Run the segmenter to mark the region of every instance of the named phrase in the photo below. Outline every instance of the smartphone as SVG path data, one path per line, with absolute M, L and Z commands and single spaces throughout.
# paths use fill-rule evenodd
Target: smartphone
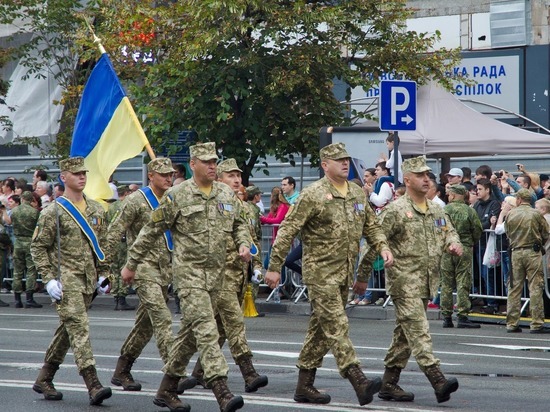
M 521 165 L 522 164 L 516 164 L 516 166 L 519 172 Z

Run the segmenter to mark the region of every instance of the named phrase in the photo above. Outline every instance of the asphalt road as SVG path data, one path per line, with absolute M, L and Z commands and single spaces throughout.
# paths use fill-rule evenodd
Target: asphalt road
M 436 355 L 440 358 L 444 374 L 459 378 L 460 388 L 447 403 L 437 404 L 431 387 L 413 359 L 403 372 L 400 385 L 416 394 L 415 401 L 410 403 L 385 402 L 376 398 L 372 404 L 360 408 L 350 383 L 339 376 L 333 357 L 329 354 L 317 375 L 316 386 L 332 395 L 332 402 L 326 406 L 294 403 L 293 398 L 297 377 L 295 364 L 307 327 L 308 317 L 303 315 L 269 313 L 263 318 L 246 319 L 249 343 L 254 353 L 254 360 L 258 373 L 269 375 L 269 385 L 254 394 L 245 394 L 242 378 L 228 351 L 224 348 L 230 367 L 229 384 L 234 393 L 243 395 L 245 400 L 244 411 L 276 412 L 281 411 L 355 411 L 360 410 L 405 411 L 550 411 L 548 389 L 550 385 L 550 346 L 547 335 L 530 335 L 526 330 L 521 334 L 506 334 L 503 325 L 485 325 L 479 330 L 441 329 L 441 321 L 430 321 Z M 14 309 L 13 306 L 0 309 L 0 411 L 152 411 L 166 410 L 153 405 L 152 400 L 162 377 L 160 359 L 154 341 L 147 346 L 133 369 L 134 377 L 142 383 L 143 391 L 130 393 L 113 388 L 113 396 L 100 407 L 89 407 L 87 392 L 82 379 L 78 374 L 70 352 L 55 379 L 56 387 L 65 394 L 61 402 L 46 401 L 31 389 L 43 361 L 44 353 L 59 321 L 52 306 L 41 309 Z M 90 313 L 92 342 L 100 379 L 105 386 L 109 385 L 121 345 L 132 326 L 134 312 L 113 312 L 112 298 L 101 297 L 95 301 Z M 383 359 L 392 335 L 393 321 L 351 318 L 350 322 L 352 338 L 367 376 L 381 376 L 383 372 Z M 212 412 L 219 410 L 213 395 L 209 390 L 197 389 L 186 392 L 182 399 L 191 404 L 193 411 Z M 174 316 L 174 331 L 179 327 L 178 317 Z M 2 300 L 9 301 L 8 295 L 2 295 Z

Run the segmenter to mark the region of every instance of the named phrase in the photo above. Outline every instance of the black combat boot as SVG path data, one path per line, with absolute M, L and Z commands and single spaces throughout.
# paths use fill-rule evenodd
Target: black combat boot
M 89 401 L 90 405 L 99 405 L 106 399 L 110 398 L 112 394 L 111 388 L 107 387 L 103 387 L 98 378 L 97 373 L 95 366 L 92 365 L 79 372 L 83 378 L 88 389 L 89 397 Z
M 480 324 L 474 323 L 469 320 L 468 317 L 464 316 L 458 316 L 458 321 L 457 328 L 466 328 L 477 329 L 481 327 Z
M 249 393 L 252 392 L 256 392 L 259 388 L 264 387 L 268 384 L 268 380 L 267 376 L 263 375 L 259 375 L 256 371 L 253 365 L 251 356 L 246 355 L 240 357 L 236 362 L 240 369 L 242 375 L 245 382 L 245 392 Z
M 23 308 L 23 304 L 21 298 L 21 293 L 14 293 L 15 301 L 15 308 Z
M 424 373 L 430 382 L 434 390 L 438 403 L 442 403 L 450 400 L 450 394 L 458 390 L 459 384 L 456 378 L 446 379 L 438 366 L 434 365 L 423 369 Z
M 360 367 L 357 365 L 351 365 L 346 372 L 346 376 L 352 385 L 356 393 L 360 405 L 362 406 L 371 403 L 373 399 L 373 395 L 380 391 L 382 380 L 378 377 L 371 380 L 367 379 Z
M 118 299 L 117 306 L 117 310 L 121 311 L 130 310 L 135 310 L 135 306 L 133 306 L 129 305 L 126 301 L 126 298 L 123 296 L 119 296 Z
M 44 306 L 34 301 L 32 292 L 28 292 L 27 291 L 26 296 L 25 308 L 41 308 Z
M 443 322 L 443 328 L 453 328 L 454 326 L 452 319 L 452 317 L 448 316 L 450 317 L 444 317 Z
M 379 398 L 385 400 L 391 400 L 398 401 L 409 402 L 414 400 L 414 394 L 410 392 L 404 391 L 398 384 L 400 376 L 401 369 L 397 367 L 386 367 L 385 370 L 382 381 L 382 386 L 378 395 Z
M 215 396 L 220 408 L 220 412 L 233 412 L 240 409 L 244 406 L 244 399 L 240 396 L 236 396 L 232 394 L 227 386 L 227 380 L 223 377 L 212 382 L 212 390 Z
M 165 374 L 162 380 L 159 388 L 155 397 L 153 401 L 154 404 L 161 407 L 167 407 L 172 412 L 188 412 L 192 409 L 188 404 L 181 402 L 176 393 L 179 377 L 175 377 Z
M 33 386 L 33 390 L 38 393 L 42 394 L 46 400 L 61 400 L 63 397 L 62 393 L 57 391 L 53 383 L 53 379 L 56 373 L 59 368 L 59 364 L 48 363 L 44 363 L 44 364 Z
M 124 390 L 129 391 L 140 391 L 142 387 L 140 383 L 135 382 L 131 373 L 131 368 L 136 359 L 126 356 L 120 356 L 118 359 L 115 371 L 111 380 L 111 384 L 118 386 L 122 386 Z
M 296 402 L 304 403 L 327 404 L 331 401 L 330 395 L 320 392 L 313 386 L 315 379 L 316 369 L 299 369 L 299 376 L 294 398 Z

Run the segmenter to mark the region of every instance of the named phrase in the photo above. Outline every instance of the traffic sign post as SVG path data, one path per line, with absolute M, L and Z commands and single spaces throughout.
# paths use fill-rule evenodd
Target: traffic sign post
M 380 81 L 380 87 L 379 110 L 379 126 L 382 131 L 394 131 L 394 184 L 397 186 L 399 175 L 399 140 L 398 131 L 403 130 L 416 130 L 416 93 L 417 87 L 416 82 L 410 81 Z

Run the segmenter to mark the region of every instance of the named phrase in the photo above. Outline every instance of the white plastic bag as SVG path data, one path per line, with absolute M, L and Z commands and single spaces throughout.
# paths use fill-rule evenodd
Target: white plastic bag
M 500 258 L 501 260 L 500 253 L 496 247 L 496 237 L 495 233 L 490 233 L 489 237 L 488 237 L 486 249 L 483 258 L 483 265 L 488 266 L 486 267 L 492 268 L 500 265 Z

